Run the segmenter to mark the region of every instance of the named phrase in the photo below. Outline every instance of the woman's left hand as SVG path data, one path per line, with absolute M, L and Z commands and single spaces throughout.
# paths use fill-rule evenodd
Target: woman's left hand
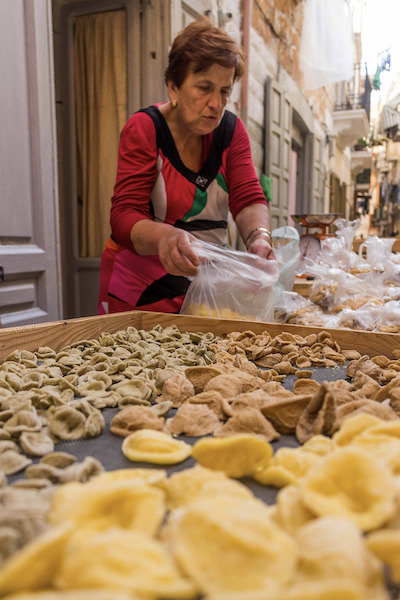
M 276 260 L 272 245 L 272 241 L 271 238 L 263 235 L 260 235 L 249 245 L 248 250 L 249 252 L 258 256 L 262 258 L 265 258 L 269 260 Z

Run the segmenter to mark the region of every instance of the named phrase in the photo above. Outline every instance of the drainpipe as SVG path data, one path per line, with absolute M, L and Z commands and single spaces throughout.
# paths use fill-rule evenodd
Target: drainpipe
M 241 117 L 247 129 L 248 118 L 249 72 L 250 39 L 252 8 L 252 0 L 243 0 L 243 31 L 242 44 L 245 55 L 245 70 L 241 84 L 241 94 L 240 98 L 241 108 Z

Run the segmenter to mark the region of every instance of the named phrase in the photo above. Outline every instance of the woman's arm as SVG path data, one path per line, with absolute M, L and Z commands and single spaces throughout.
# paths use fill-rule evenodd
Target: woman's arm
M 248 251 L 264 258 L 271 259 L 275 258 L 273 251 L 270 229 L 270 223 L 269 210 L 266 204 L 256 203 L 247 206 L 237 214 L 235 222 Z
M 238 118 L 234 135 L 231 142 L 227 163 L 227 171 L 230 209 L 247 250 L 262 257 L 274 259 L 270 234 L 270 221 L 269 208 L 255 170 L 252 158 L 250 141 L 243 123 Z
M 156 133 L 153 121 L 146 113 L 134 113 L 127 122 L 121 133 L 119 148 L 116 180 L 111 208 L 110 221 L 112 234 L 117 243 L 133 251 L 131 235 L 131 229 L 139 220 L 148 220 L 153 223 L 150 207 L 150 196 L 157 174 L 157 152 Z

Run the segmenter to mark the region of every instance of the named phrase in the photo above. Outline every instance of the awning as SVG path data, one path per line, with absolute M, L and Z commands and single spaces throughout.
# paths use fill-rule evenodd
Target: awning
M 382 111 L 380 118 L 379 128 L 379 132 L 382 133 L 395 126 L 398 126 L 400 129 L 400 113 L 397 109 L 400 104 L 400 94 L 399 94 L 384 105 Z

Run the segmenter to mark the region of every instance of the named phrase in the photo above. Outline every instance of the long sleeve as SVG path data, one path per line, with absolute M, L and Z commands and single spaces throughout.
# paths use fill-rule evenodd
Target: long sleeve
M 118 243 L 132 250 L 133 248 L 130 238 L 130 234 L 133 224 L 142 219 L 152 219 L 150 208 L 150 195 L 157 173 L 157 153 L 156 132 L 152 120 L 146 113 L 134 113 L 127 123 L 121 133 L 119 148 L 116 182 L 112 202 L 110 219 L 112 235 Z
M 234 219 L 240 211 L 247 206 L 256 203 L 267 204 L 265 196 L 256 173 L 252 157 L 250 142 L 247 132 L 242 121 L 238 117 L 235 131 L 229 149 L 229 153 L 227 159 L 227 173 L 229 192 L 229 206 Z

